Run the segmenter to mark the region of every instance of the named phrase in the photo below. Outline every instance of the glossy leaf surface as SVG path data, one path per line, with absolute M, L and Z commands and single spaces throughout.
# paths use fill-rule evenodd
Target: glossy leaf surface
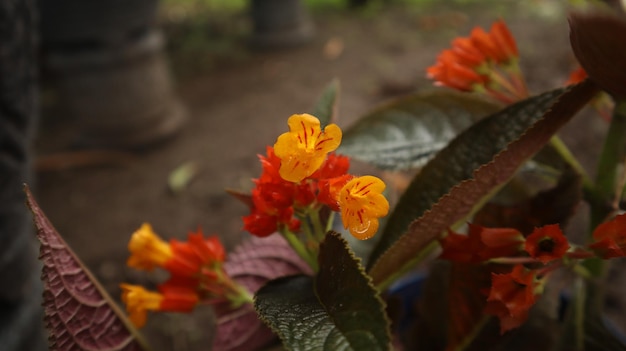
M 457 134 L 482 118 L 500 109 L 500 105 L 471 94 L 442 90 L 419 93 L 402 98 L 381 107 L 360 119 L 356 124 L 345 130 L 341 145 L 337 152 L 374 165 L 384 169 L 410 169 L 422 166 L 437 152 L 447 145 Z

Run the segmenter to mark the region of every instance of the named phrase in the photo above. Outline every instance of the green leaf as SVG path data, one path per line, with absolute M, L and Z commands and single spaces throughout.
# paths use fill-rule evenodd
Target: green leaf
M 174 194 L 178 194 L 182 192 L 188 185 L 198 173 L 198 166 L 196 162 L 191 161 L 184 163 L 171 172 L 168 178 L 168 185 L 170 189 Z
M 379 108 L 365 116 L 344 132 L 341 145 L 337 152 L 374 165 L 384 169 L 409 169 L 422 166 L 437 152 L 447 145 L 457 134 L 482 118 L 500 109 L 501 105 L 486 100 L 478 96 L 449 90 L 437 90 L 435 91 L 423 92 L 401 98 Z
M 448 228 L 464 220 L 480 207 L 493 193 L 514 175 L 520 165 L 541 149 L 558 129 L 562 126 L 597 92 L 597 87 L 588 81 L 572 87 L 554 90 L 512 105 L 503 110 L 480 121 L 461 134 L 426 165 L 413 181 L 390 216 L 379 243 L 373 252 L 369 272 L 376 284 L 388 284 L 394 277 L 413 264 L 422 251 L 429 246 Z
M 384 304 L 359 262 L 338 233 L 330 232 L 320 247 L 319 259 L 320 269 L 316 277 L 298 275 L 275 280 L 267 284 L 257 292 L 255 299 L 255 307 L 261 318 L 278 334 L 286 348 L 290 350 L 374 350 L 390 350 L 390 338 L 389 323 L 384 312 Z
M 333 79 L 325 88 L 321 95 L 314 106 L 312 113 L 312 115 L 316 116 L 320 121 L 322 129 L 327 125 L 334 122 L 336 120 L 337 110 L 337 106 L 339 98 L 340 83 L 338 79 Z
M 44 302 L 46 327 L 49 331 L 50 350 L 127 351 L 149 350 L 149 348 L 137 330 L 124 315 L 96 279 L 64 241 L 50 222 L 34 199 L 26 186 L 27 203 L 32 213 L 37 232 L 37 236 L 41 243 L 40 256 L 42 263 L 42 278 L 44 285 Z

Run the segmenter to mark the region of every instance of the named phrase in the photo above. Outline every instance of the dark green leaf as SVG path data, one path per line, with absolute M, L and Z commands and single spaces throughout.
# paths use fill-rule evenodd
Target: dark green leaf
M 327 125 L 334 122 L 336 119 L 337 109 L 337 105 L 339 97 L 340 83 L 338 79 L 333 79 L 325 88 L 315 105 L 313 109 L 312 114 L 320 120 L 322 129 Z
M 587 81 L 573 87 L 551 91 L 515 104 L 477 123 L 457 137 L 430 162 L 418 174 L 402 197 L 388 221 L 380 242 L 372 254 L 370 273 L 376 284 L 386 282 L 414 262 L 416 257 L 449 227 L 466 219 L 500 187 L 514 175 L 520 165 L 541 149 L 558 129 L 566 123 L 597 91 L 596 86 Z
M 384 304 L 360 264 L 338 233 L 330 232 L 320 247 L 319 261 L 320 270 L 315 278 L 307 276 L 293 276 L 272 281 L 258 291 L 255 300 L 255 307 L 263 320 L 279 335 L 288 350 L 388 350 L 390 346 L 389 324 L 384 311 Z
M 364 117 L 344 132 L 342 143 L 337 152 L 385 169 L 409 169 L 421 166 L 459 133 L 480 119 L 500 109 L 501 105 L 486 100 L 475 95 L 446 90 L 419 93 L 404 97 L 377 109 Z

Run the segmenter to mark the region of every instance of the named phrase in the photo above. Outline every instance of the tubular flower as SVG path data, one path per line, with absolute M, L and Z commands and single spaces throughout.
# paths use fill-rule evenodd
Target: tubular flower
M 280 176 L 287 181 L 295 182 L 299 182 L 311 175 L 320 167 L 325 160 L 328 153 L 335 150 L 339 145 L 341 141 L 342 135 L 341 129 L 335 124 L 330 124 L 322 131 L 320 125 L 320 121 L 314 116 L 307 114 L 297 114 L 291 116 L 288 121 L 290 131 L 279 136 L 274 146 L 274 150 L 277 157 L 281 159 Z
M 204 268 L 219 265 L 225 260 L 225 250 L 217 237 L 211 237 L 204 239 L 202 232 L 190 233 L 187 242 L 172 240 L 168 243 L 164 241 L 153 232 L 150 224 L 144 224 L 132 235 L 129 245 L 131 255 L 127 262 L 129 267 L 150 271 L 157 267 L 165 269 L 174 275 L 197 277 Z
M 162 267 L 167 261 L 171 259 L 173 254 L 170 245 L 155 234 L 150 224 L 144 223 L 138 230 L 134 232 L 129 243 L 128 248 L 131 253 L 131 255 L 127 262 L 128 266 L 138 269 L 150 271 L 157 267 Z
M 606 259 L 626 256 L 626 214 L 621 214 L 606 222 L 601 224 L 594 230 L 593 235 L 595 242 L 588 246 L 600 257 Z
M 169 271 L 175 276 L 194 277 L 200 277 L 201 273 L 209 274 L 212 278 L 215 274 L 214 271 L 221 269 L 221 265 L 225 258 L 225 250 L 218 238 L 214 236 L 204 239 L 202 232 L 200 230 L 196 233 L 189 233 L 187 242 L 181 242 L 173 239 L 170 243 L 173 254 L 172 258 L 165 263 L 163 267 Z
M 122 300 L 126 306 L 129 318 L 134 325 L 141 328 L 146 322 L 147 311 L 165 311 L 188 312 L 192 310 L 198 302 L 198 297 L 193 291 L 180 289 L 176 291 L 169 291 L 164 293 L 160 293 L 148 291 L 140 286 L 125 284 L 121 284 L 122 294 Z
M 495 315 L 500 319 L 501 333 L 519 326 L 525 322 L 528 317 L 529 309 L 535 304 L 536 298 L 536 290 L 538 283 L 535 278 L 537 273 L 531 270 L 527 270 L 523 265 L 516 265 L 510 273 L 504 274 L 500 274 L 492 273 L 492 285 L 487 300 L 487 305 L 485 309 L 485 313 Z
M 456 262 L 471 263 L 480 263 L 495 258 L 513 256 L 518 254 L 523 246 L 524 238 L 520 232 L 511 228 L 488 228 L 469 223 L 468 235 L 456 233 L 450 230 L 446 237 L 440 240 L 441 245 L 443 250 L 440 256 L 440 258 Z
M 338 198 L 344 228 L 348 229 L 353 236 L 361 240 L 367 239 L 373 236 L 378 229 L 379 223 L 378 218 L 385 216 L 388 212 L 389 208 L 389 203 L 382 193 L 385 188 L 384 182 L 378 178 L 373 176 L 364 176 L 355 178 L 346 183 L 340 191 Z
M 561 259 L 568 250 L 570 246 L 568 241 L 561 230 L 558 224 L 554 224 L 537 228 L 526 238 L 525 249 L 531 257 L 539 260 L 544 264 L 554 260 Z
M 427 77 L 435 81 L 435 85 L 447 87 L 463 91 L 472 91 L 486 93 L 499 100 L 508 103 L 527 97 L 528 93 L 518 65 L 518 50 L 514 39 L 503 20 L 499 20 L 493 23 L 489 32 L 479 27 L 475 27 L 471 32 L 469 37 L 460 37 L 453 40 L 451 44 L 451 48 L 443 51 L 438 55 L 436 64 L 426 69 Z

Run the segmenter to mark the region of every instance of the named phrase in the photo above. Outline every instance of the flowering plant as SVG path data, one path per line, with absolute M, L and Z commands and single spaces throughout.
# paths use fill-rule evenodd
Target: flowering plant
M 370 113 L 344 132 L 333 122 L 338 85 L 330 84 L 313 114 L 295 114 L 288 119 L 289 131 L 282 133 L 260 159 L 262 171 L 251 193 L 230 192 L 250 208 L 242 226 L 255 237 L 227 256 L 217 237 L 204 237 L 201 231 L 189 234 L 187 242 L 161 240 L 146 223 L 130 237 L 128 266 L 149 271 L 158 268 L 168 271 L 171 276 L 153 292 L 137 285 L 121 284 L 128 319 L 107 301 L 107 296 L 58 236 L 30 195 L 29 201 L 42 243 L 47 316 L 53 349 L 145 349 L 145 344 L 135 328 L 144 325 L 148 311 L 189 311 L 199 304 L 212 304 L 218 319 L 214 350 L 252 350 L 278 337 L 289 350 L 386 350 L 392 348 L 442 350 L 535 348 L 567 350 L 626 349 L 602 320 L 602 284 L 597 283 L 606 276 L 609 259 L 626 256 L 626 216 L 621 209 L 625 189 L 626 135 L 626 42 L 610 34 L 626 30 L 624 14 L 596 9 L 570 16 L 572 48 L 583 69 L 576 72 L 564 87 L 531 96 L 519 65 L 520 56 L 513 36 L 502 19 L 495 22 L 489 31 L 476 27 L 469 36 L 455 39 L 426 72 L 443 89 L 406 96 Z M 589 102 L 610 124 L 594 180 L 555 133 Z M 365 161 L 386 170 L 419 170 L 406 188 L 398 184 L 388 187 L 379 177 L 350 175 L 350 159 Z M 591 220 L 580 241 L 572 238 L 568 220 L 582 214 L 580 203 L 587 203 Z M 356 256 L 350 242 L 352 238 L 374 242 Z M 424 266 L 430 268 L 419 294 L 405 293 L 425 276 Z M 391 206 L 385 195 L 401 192 L 399 200 Z M 111 333 L 94 332 L 106 324 Z M 571 282 L 567 289 L 557 282 Z

